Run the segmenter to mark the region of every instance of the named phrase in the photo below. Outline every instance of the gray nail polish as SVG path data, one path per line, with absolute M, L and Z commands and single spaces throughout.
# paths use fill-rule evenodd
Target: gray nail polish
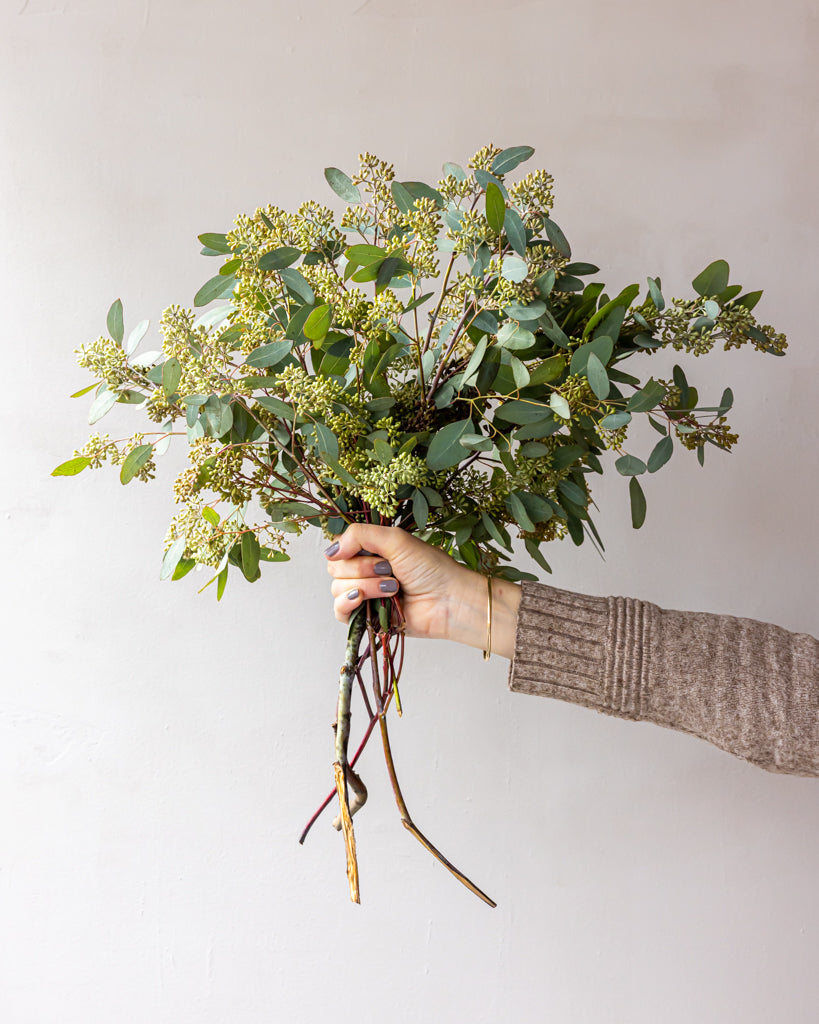
M 382 593 L 393 594 L 398 591 L 398 583 L 394 580 L 385 580 L 380 582 L 379 588 Z
M 356 600 L 359 596 L 360 590 L 357 588 L 348 591 L 345 597 L 349 600 Z
M 337 553 L 341 544 L 337 540 L 327 548 L 324 553 L 326 557 L 331 557 Z
M 383 576 L 389 576 L 392 572 L 389 562 L 385 560 L 382 560 L 374 565 L 374 571 L 376 575 Z

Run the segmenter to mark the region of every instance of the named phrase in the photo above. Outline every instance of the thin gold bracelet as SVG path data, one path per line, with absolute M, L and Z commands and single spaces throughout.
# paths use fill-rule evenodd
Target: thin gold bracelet
M 493 599 L 492 590 L 492 580 L 490 576 L 487 576 L 488 599 L 487 612 L 487 632 L 486 647 L 483 651 L 483 657 L 485 661 L 489 660 L 491 655 L 491 645 L 492 637 L 491 633 L 492 621 L 492 603 Z

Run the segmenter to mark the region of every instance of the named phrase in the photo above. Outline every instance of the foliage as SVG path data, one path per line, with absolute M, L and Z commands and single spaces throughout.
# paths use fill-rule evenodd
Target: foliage
M 150 479 L 173 435 L 187 436 L 189 464 L 173 485 L 178 508 L 167 535 L 161 577 L 179 579 L 197 564 L 212 567 L 220 598 L 231 566 L 251 582 L 260 578 L 262 563 L 284 560 L 286 536 L 313 524 L 332 537 L 354 520 L 398 525 L 443 548 L 472 569 L 510 579 L 537 578 L 510 565 L 515 535 L 544 570 L 543 543 L 566 537 L 602 545 L 590 515 L 592 478 L 610 464 L 628 480 L 633 526 L 639 529 L 646 516 L 646 496 L 638 478 L 662 469 L 680 444 L 703 460 L 707 444 L 728 451 L 737 440 L 725 420 L 734 398 L 727 388 L 718 403 L 706 408 L 678 365 L 669 381 L 645 375 L 645 367 L 662 347 L 703 355 L 719 341 L 727 350 L 749 342 L 761 351 L 782 355 L 786 339 L 752 315 L 761 295 L 730 284 L 728 263 L 715 261 L 693 279 L 694 297 L 668 300 L 657 277 L 610 294 L 593 263 L 575 261 L 565 234 L 552 217 L 553 178 L 541 169 L 507 180 L 534 151 L 524 145 L 501 150 L 489 145 L 476 152 L 467 170 L 448 162 L 437 185 L 397 180 L 392 166 L 366 153 L 355 176 L 328 167 L 325 180 L 346 206 L 338 222 L 330 208 L 308 200 L 293 214 L 271 205 L 238 217 L 230 232 L 201 234 L 202 252 L 222 263 L 193 299 L 206 313 L 171 305 L 160 318 L 161 350 L 138 352 L 149 325 L 143 320 L 126 337 L 120 300 L 108 312 L 108 335 L 78 350 L 78 361 L 96 377 L 89 420 L 93 425 L 118 404 L 140 410 L 154 428 L 117 441 L 97 433 L 54 473 L 69 476 L 108 461 L 119 466 L 121 482 Z M 629 428 L 643 414 L 662 435 L 645 459 L 628 448 Z M 625 372 L 624 361 L 636 356 L 642 375 Z M 392 618 L 382 626 L 382 642 L 399 628 Z

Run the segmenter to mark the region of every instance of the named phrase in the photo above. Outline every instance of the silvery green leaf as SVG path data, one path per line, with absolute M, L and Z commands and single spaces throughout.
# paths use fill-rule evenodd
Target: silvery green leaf
M 622 410 L 610 414 L 601 419 L 600 426 L 609 430 L 614 430 L 626 425 L 631 421 L 632 417 L 630 412 Z
M 128 454 L 122 464 L 120 471 L 120 480 L 123 485 L 127 484 L 132 479 L 151 457 L 153 449 L 151 444 L 141 444 L 132 449 Z
M 198 327 L 207 328 L 212 327 L 227 319 L 227 317 L 234 308 L 231 304 L 226 304 L 207 311 L 195 320 L 194 327 Z
M 570 374 L 585 374 L 589 358 L 592 353 L 596 355 L 600 363 L 605 367 L 612 355 L 613 349 L 613 340 L 606 336 L 600 336 L 578 347 L 573 354 L 570 365 Z
M 525 388 L 528 384 L 530 379 L 529 373 L 525 365 L 515 356 L 510 356 L 510 365 L 514 382 L 519 389 Z
M 534 149 L 530 146 L 516 146 L 507 148 L 497 155 L 494 160 L 492 166 L 492 172 L 495 174 L 505 174 L 517 167 L 519 164 L 529 159 L 534 153 Z
M 568 401 L 561 395 L 555 392 L 550 397 L 550 406 L 556 415 L 567 420 L 571 418 L 571 410 Z
M 186 423 L 189 429 L 196 423 L 199 417 L 199 406 L 192 404 L 186 407 Z
M 435 365 L 437 354 L 437 350 L 431 349 L 423 354 L 421 363 L 424 379 L 427 380 L 432 376 L 432 372 Z
M 471 419 L 467 418 L 444 426 L 435 433 L 429 445 L 426 458 L 427 464 L 434 472 L 449 468 L 456 465 L 465 458 L 465 453 L 459 439 L 465 434 L 474 432 L 474 425 Z
M 157 350 L 151 350 L 131 357 L 129 361 L 132 366 L 152 366 L 161 355 L 162 353 Z
M 296 295 L 304 302 L 311 305 L 315 305 L 315 296 L 309 284 L 300 272 L 292 267 L 280 270 L 279 274 L 280 278 L 287 288 Z
M 635 476 L 644 474 L 647 468 L 644 462 L 635 456 L 628 454 L 624 454 L 615 461 L 615 467 L 619 473 L 625 476 Z
M 412 504 L 413 515 L 416 525 L 419 530 L 425 530 L 428 519 L 429 507 L 428 503 L 422 491 L 416 489 L 413 495 Z
M 219 254 L 230 254 L 232 251 L 224 233 L 204 233 L 197 236 L 202 245 L 211 250 Z
M 718 295 L 727 288 L 730 270 L 728 263 L 723 260 L 718 260 L 711 263 L 692 281 L 692 285 L 699 296 L 711 296 Z
M 648 473 L 653 473 L 657 471 L 669 461 L 673 452 L 673 439 L 669 436 L 664 436 L 656 445 L 652 451 L 647 464 Z
M 658 311 L 662 311 L 665 307 L 665 301 L 661 291 L 660 279 L 648 277 L 647 280 L 650 296 L 655 307 Z
M 329 167 L 324 170 L 325 178 L 330 186 L 337 195 L 346 202 L 354 205 L 361 203 L 361 198 L 360 191 L 349 176 L 338 168 L 333 167 Z
M 646 499 L 643 491 L 636 476 L 632 476 L 629 483 L 630 500 L 632 523 L 634 529 L 638 529 L 644 524 L 646 513 Z
M 506 210 L 504 222 L 504 229 L 508 239 L 513 248 L 521 257 L 525 257 L 526 253 L 526 232 L 522 219 L 516 210 L 510 208 Z
M 96 396 L 89 410 L 88 419 L 88 423 L 92 425 L 104 417 L 107 413 L 118 400 L 120 392 L 107 390 Z
M 558 251 L 558 253 L 568 259 L 571 257 L 571 248 L 564 234 L 560 228 L 551 218 L 547 216 L 544 223 L 547 236 L 552 247 Z
M 603 364 L 595 353 L 591 352 L 588 357 L 586 369 L 586 373 L 589 384 L 596 397 L 602 401 L 607 398 L 610 390 L 610 382 Z
M 123 308 L 121 300 L 119 298 L 114 301 L 109 309 L 107 316 L 107 326 L 110 336 L 117 344 L 121 345 L 124 337 L 123 312 Z
M 216 436 L 221 437 L 230 431 L 233 424 L 233 413 L 231 404 L 225 401 L 221 403 L 221 414 L 218 429 Z
M 450 162 L 445 162 L 442 167 L 445 176 L 452 176 L 461 182 L 465 180 L 467 176 L 464 170 L 458 164 Z
M 535 321 L 546 312 L 546 304 L 540 300 L 536 300 L 527 304 L 514 301 L 505 307 L 504 311 L 508 317 L 515 320 L 522 321 Z
M 463 447 L 478 451 L 490 451 L 493 447 L 493 443 L 491 439 L 481 434 L 468 433 L 461 436 L 459 442 Z
M 197 417 L 194 423 L 187 427 L 187 438 L 189 442 L 193 441 L 204 436 L 204 428 L 200 417 Z
M 462 378 L 461 387 L 466 386 L 471 383 L 472 378 L 477 374 L 482 360 L 488 345 L 488 339 L 484 336 L 474 348 Z
M 179 537 L 174 541 L 165 554 L 162 561 L 160 571 L 160 580 L 165 580 L 171 577 L 183 555 L 186 547 L 186 541 L 184 537 Z
M 487 190 L 490 184 L 496 186 L 500 191 L 504 199 L 508 199 L 508 192 L 502 180 L 489 172 L 482 169 L 477 169 L 474 173 L 475 180 L 480 185 L 482 189 Z
M 707 300 L 704 304 L 704 309 L 707 316 L 713 320 L 716 320 L 720 313 L 720 306 L 715 300 Z
M 194 298 L 194 306 L 197 307 L 203 306 L 218 298 L 223 298 L 231 294 L 235 285 L 235 276 L 231 275 L 225 276 L 217 274 L 206 282 L 197 292 Z
M 497 341 L 498 345 L 511 351 L 515 351 L 530 348 L 535 342 L 534 334 L 525 328 L 521 327 L 519 323 L 512 321 L 504 324 L 499 330 L 497 336 Z
M 171 441 L 171 432 L 173 429 L 173 421 L 169 419 L 162 425 L 161 430 L 166 432 L 167 436 L 163 438 L 154 445 L 154 455 L 160 457 L 164 455 L 168 451 Z
M 531 521 L 526 508 L 517 492 L 512 492 L 506 497 L 505 502 L 506 507 L 519 526 L 526 532 L 531 532 L 536 529 L 535 524 Z
M 144 337 L 150 325 L 150 320 L 144 319 L 138 323 L 136 327 L 129 334 L 128 339 L 124 346 L 125 353 L 129 356 L 134 352 Z
M 162 385 L 166 398 L 170 398 L 176 391 L 182 376 L 182 366 L 179 360 L 174 356 L 169 359 L 163 364 L 162 377 Z
M 390 188 L 393 199 L 400 212 L 405 215 L 409 214 L 413 210 L 414 202 L 413 196 L 400 182 L 392 181 Z
M 527 277 L 528 271 L 528 267 L 524 260 L 517 257 L 508 256 L 503 258 L 501 268 L 501 276 L 505 279 L 518 283 L 523 281 Z

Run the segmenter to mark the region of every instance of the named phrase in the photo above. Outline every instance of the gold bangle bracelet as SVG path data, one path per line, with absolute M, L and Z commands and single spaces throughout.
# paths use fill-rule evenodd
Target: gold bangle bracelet
M 490 659 L 491 653 L 491 646 L 492 638 L 491 634 L 492 620 L 492 603 L 493 599 L 492 590 L 492 580 L 490 576 L 487 576 L 488 603 L 487 606 L 487 633 L 486 646 L 483 652 L 483 657 L 485 661 Z

